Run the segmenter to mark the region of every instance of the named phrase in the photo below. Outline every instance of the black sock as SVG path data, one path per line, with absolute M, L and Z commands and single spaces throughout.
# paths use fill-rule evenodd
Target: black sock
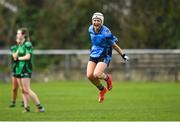
M 38 109 L 42 109 L 43 107 L 42 108 L 41 104 L 37 104 L 36 106 Z
M 25 110 L 28 112 L 30 112 L 30 107 L 28 105 L 26 108 L 25 106 Z
M 101 85 L 97 87 L 101 92 L 104 88 L 104 87 L 101 83 Z
M 15 104 L 16 102 L 17 101 L 12 101 L 12 104 Z
M 24 101 L 21 101 L 21 106 L 24 107 Z

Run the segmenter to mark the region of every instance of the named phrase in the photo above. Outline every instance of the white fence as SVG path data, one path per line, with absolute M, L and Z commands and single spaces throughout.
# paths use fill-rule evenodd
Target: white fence
M 130 61 L 128 63 L 124 63 L 122 59 L 117 53 L 118 52 L 113 51 L 113 57 L 110 65 L 108 69 L 109 73 L 113 73 L 115 79 L 118 80 L 133 80 L 140 81 L 138 80 L 147 81 L 180 81 L 180 49 L 157 49 L 159 50 L 153 49 L 125 49 L 124 52 L 130 57 Z M 85 76 L 87 62 L 89 58 L 89 50 L 34 50 L 34 53 L 35 57 L 46 57 L 46 56 L 51 57 L 56 56 L 62 59 L 57 62 L 61 65 L 59 69 L 61 70 L 60 73 L 56 70 L 54 73 L 56 78 L 58 76 L 55 73 L 61 74 L 64 73 L 64 74 L 67 79 L 72 78 L 67 75 L 72 73 L 69 72 L 75 71 L 74 73 L 81 73 L 80 75 L 76 75 L 80 77 L 78 78 L 80 79 Z M 9 57 L 10 51 L 8 50 L 0 50 L 0 65 L 7 65 L 11 63 L 7 63 L 10 58 L 3 58 L 3 56 Z M 0 77 L 3 77 L 5 75 L 1 69 L 0 72 Z M 46 58 L 43 60 L 47 60 Z M 67 70 L 68 72 L 66 75 Z M 37 58 L 35 59 L 38 60 Z
M 124 52 L 126 52 L 128 54 L 180 54 L 180 49 L 125 49 Z M 59 50 L 61 49 L 55 50 L 36 50 L 38 49 L 34 50 L 34 54 L 37 55 L 49 55 L 47 54 L 54 55 L 64 55 L 79 54 L 89 54 L 89 50 L 75 50 L 77 49 L 69 50 Z M 4 54 L 5 55 L 10 54 L 10 51 L 8 50 L 0 50 L 0 55 Z M 113 53 L 116 53 L 114 50 Z

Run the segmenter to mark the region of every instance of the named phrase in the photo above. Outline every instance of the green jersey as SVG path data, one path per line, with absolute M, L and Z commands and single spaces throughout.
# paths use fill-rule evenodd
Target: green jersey
M 10 49 L 11 53 L 11 70 L 13 77 L 16 73 L 15 74 L 16 68 L 18 64 L 18 62 L 14 60 L 12 54 L 16 52 L 18 48 L 18 45 L 13 45 L 13 47 L 12 45 Z
M 24 56 L 28 54 L 30 54 L 31 56 L 29 60 L 18 60 L 18 64 L 16 68 L 16 76 L 21 77 L 31 77 L 32 72 L 32 53 L 33 49 L 32 47 L 32 43 L 28 41 L 26 41 L 22 44 L 18 45 L 18 57 L 20 57 Z

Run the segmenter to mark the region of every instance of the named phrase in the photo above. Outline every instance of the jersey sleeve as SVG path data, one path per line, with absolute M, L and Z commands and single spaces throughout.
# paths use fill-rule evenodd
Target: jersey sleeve
M 33 49 L 32 44 L 32 43 L 28 41 L 28 42 L 25 43 L 26 50 L 26 54 L 32 54 Z
M 116 36 L 113 35 L 111 39 L 110 40 L 110 44 L 112 45 L 116 43 L 117 43 L 118 40 Z
M 109 29 L 107 28 L 106 27 L 104 34 L 105 39 L 109 41 L 110 44 L 112 45 L 118 41 L 117 37 L 113 35 Z
M 88 32 L 91 33 L 92 33 L 93 29 L 93 26 L 91 24 L 88 29 Z
M 15 45 L 11 46 L 10 49 L 11 53 L 15 53 L 17 49 L 17 46 Z

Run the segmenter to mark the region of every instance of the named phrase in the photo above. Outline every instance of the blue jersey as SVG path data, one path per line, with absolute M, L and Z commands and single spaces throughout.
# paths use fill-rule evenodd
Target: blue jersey
M 89 31 L 92 45 L 90 53 L 90 57 L 96 58 L 100 58 L 102 57 L 106 58 L 107 57 L 111 59 L 112 51 L 112 47 L 110 46 L 114 44 L 115 42 L 116 44 L 117 39 L 106 26 L 102 25 L 100 30 L 99 33 L 95 33 L 94 28 L 93 30 L 93 26 L 92 24 L 89 28 Z

